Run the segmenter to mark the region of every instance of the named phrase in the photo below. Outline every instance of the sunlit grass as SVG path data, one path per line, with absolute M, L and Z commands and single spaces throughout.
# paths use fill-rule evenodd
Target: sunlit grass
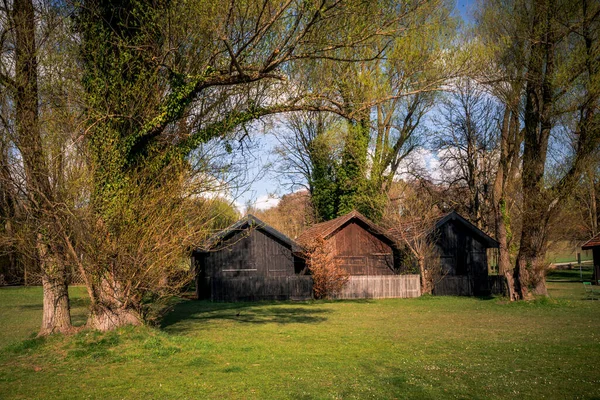
M 181 300 L 158 328 L 126 328 L 107 333 L 83 331 L 70 337 L 31 339 L 37 328 L 40 310 L 28 312 L 20 323 L 18 301 L 20 291 L 26 304 L 35 305 L 41 303 L 41 293 L 31 288 L 0 290 L 0 338 L 5 345 L 0 356 L 0 398 L 355 398 L 596 398 L 600 396 L 600 376 L 594 366 L 600 365 L 600 301 L 586 300 L 581 283 L 549 283 L 552 298 L 523 303 L 511 303 L 499 298 L 488 299 L 444 297 L 336 302 L 215 304 L 190 300 Z M 76 314 L 85 314 L 84 290 L 73 291 Z

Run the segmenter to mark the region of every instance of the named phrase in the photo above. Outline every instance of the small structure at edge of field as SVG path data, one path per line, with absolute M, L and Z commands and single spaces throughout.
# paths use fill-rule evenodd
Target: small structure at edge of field
M 487 250 L 500 247 L 498 242 L 455 211 L 451 211 L 436 217 L 430 227 L 429 237 L 435 244 L 436 250 L 440 257 L 441 269 L 444 275 L 434 283 L 433 295 L 460 295 L 473 296 L 488 295 L 492 293 L 500 293 L 504 292 L 503 277 L 489 276 Z M 398 242 L 402 242 L 400 238 L 410 234 L 410 221 L 390 230 L 390 233 L 396 237 Z
M 262 300 L 309 299 L 312 295 L 312 282 L 310 277 L 297 275 L 304 269 L 304 262 L 298 255 L 300 249 L 294 241 L 253 215 L 248 215 L 242 219 L 211 237 L 200 247 L 193 251 L 192 260 L 196 276 L 196 293 L 198 298 L 219 301 Z
M 593 268 L 592 283 L 597 285 L 600 284 L 600 233 L 582 245 L 582 250 L 587 250 L 591 249 L 593 253 Z

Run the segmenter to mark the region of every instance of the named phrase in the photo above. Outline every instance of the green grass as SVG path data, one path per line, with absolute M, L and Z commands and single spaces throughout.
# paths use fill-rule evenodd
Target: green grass
M 577 253 L 580 253 L 582 261 L 588 261 L 593 259 L 592 252 L 591 250 L 582 250 L 580 246 L 582 244 L 568 241 L 553 242 L 550 249 L 547 253 L 546 258 L 549 262 L 556 263 L 565 263 L 570 262 L 577 263 Z
M 578 265 L 574 265 L 571 269 L 557 269 L 549 270 L 546 277 L 548 281 L 581 282 L 585 281 L 589 282 L 592 280 L 593 270 L 593 266 L 586 264 L 582 265 L 581 272 Z
M 41 287 L 0 287 L 0 349 L 9 344 L 28 338 L 32 338 L 36 336 L 41 324 L 42 302 L 42 292 Z M 86 309 L 89 304 L 84 287 L 71 287 L 69 290 L 71 300 L 72 312 L 72 317 L 74 325 L 81 325 L 85 323 L 86 313 Z
M 551 298 L 513 304 L 498 298 L 486 299 L 447 297 L 331 302 L 214 304 L 189 300 L 181 300 L 158 328 L 126 328 L 107 333 L 83 331 L 70 337 L 57 336 L 46 339 L 31 339 L 37 328 L 41 295 L 39 288 L 0 289 L 0 337 L 5 346 L 0 351 L 0 398 L 133 398 L 249 398 L 331 399 L 374 398 L 465 398 L 472 399 L 505 398 L 600 398 L 600 378 L 596 366 L 600 364 L 600 301 L 585 300 L 582 283 L 549 283 Z M 84 315 L 84 290 L 77 288 L 73 292 L 76 315 Z M 21 317 L 20 300 L 31 308 Z

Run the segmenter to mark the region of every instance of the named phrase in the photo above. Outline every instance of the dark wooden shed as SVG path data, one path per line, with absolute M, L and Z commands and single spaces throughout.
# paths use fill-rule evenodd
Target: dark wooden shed
M 384 231 L 357 211 L 353 211 L 345 215 L 332 220 L 314 225 L 302 233 L 296 240 L 300 246 L 310 247 L 316 238 L 320 238 L 332 244 L 332 249 L 335 255 L 335 259 L 339 261 L 342 268 L 347 271 L 349 275 L 396 275 L 396 264 L 397 253 L 394 240 Z
M 304 261 L 295 255 L 298 250 L 296 243 L 285 235 L 268 225 L 253 215 L 248 215 L 236 223 L 208 239 L 202 246 L 193 252 L 192 260 L 196 276 L 196 291 L 199 299 L 208 298 L 215 298 L 215 290 L 222 291 L 218 288 L 229 285 L 227 291 L 235 291 L 234 286 L 247 287 L 252 284 L 254 289 L 259 285 L 263 286 L 267 285 L 276 286 L 287 285 L 287 281 L 283 278 L 296 275 L 304 268 Z M 261 289 L 266 298 L 286 298 L 285 290 L 271 287 L 271 295 Z M 217 300 L 237 300 L 236 293 L 225 293 Z M 262 299 L 261 295 L 255 293 L 250 296 L 253 300 Z M 250 289 L 239 289 L 248 292 Z
M 453 211 L 438 216 L 432 224 L 430 236 L 435 240 L 437 250 L 439 254 L 444 277 L 434 284 L 433 295 L 485 295 L 490 293 L 494 283 L 489 279 L 487 250 L 491 248 L 499 248 L 498 242 L 457 213 Z M 412 228 L 400 226 L 389 231 L 393 234 L 397 231 L 410 229 Z M 402 237 L 396 233 L 395 237 Z
M 593 256 L 593 273 L 592 282 L 597 285 L 600 284 L 600 233 L 582 245 L 582 250 L 592 250 Z
M 471 275 L 475 276 L 480 275 L 488 276 L 488 269 L 487 248 L 499 248 L 498 242 L 457 213 L 453 211 L 440 218 L 436 224 L 437 235 L 436 242 L 441 255 L 442 265 L 448 275 Z

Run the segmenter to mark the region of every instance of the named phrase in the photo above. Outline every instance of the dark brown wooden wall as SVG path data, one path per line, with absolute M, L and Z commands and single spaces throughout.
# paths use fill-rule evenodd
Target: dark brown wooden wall
M 351 222 L 333 234 L 329 240 L 333 245 L 333 250 L 336 257 L 341 263 L 341 267 L 347 271 L 350 275 L 394 275 L 394 260 L 392 248 L 380 239 L 366 230 L 364 227 L 355 222 Z
M 440 228 L 436 240 L 438 249 L 440 253 L 442 265 L 449 275 L 453 276 L 466 275 L 470 275 L 474 276 L 483 275 L 487 276 L 488 272 L 487 251 L 486 245 L 477 238 L 472 235 L 472 233 L 461 225 L 453 221 L 449 221 Z
M 224 243 L 219 250 L 201 254 L 198 266 L 205 271 L 207 277 L 220 277 L 227 278 L 251 276 L 278 277 L 294 275 L 295 260 L 290 247 L 277 239 L 258 229 L 252 229 L 243 231 L 235 235 Z
M 593 275 L 592 279 L 594 280 L 594 284 L 600 284 L 600 246 L 598 246 L 593 248 L 593 265 L 594 263 L 593 271 Z

